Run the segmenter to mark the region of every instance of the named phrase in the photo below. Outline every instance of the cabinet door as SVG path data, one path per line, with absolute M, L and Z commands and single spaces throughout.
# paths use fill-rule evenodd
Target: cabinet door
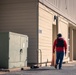
M 24 63 L 24 66 L 28 65 L 27 64 L 27 37 L 21 36 L 21 43 L 20 56 L 20 61 Z
M 12 63 L 18 63 L 20 60 L 20 55 L 19 57 L 20 53 L 20 36 L 18 35 L 12 34 L 10 35 L 9 46 L 9 62 Z

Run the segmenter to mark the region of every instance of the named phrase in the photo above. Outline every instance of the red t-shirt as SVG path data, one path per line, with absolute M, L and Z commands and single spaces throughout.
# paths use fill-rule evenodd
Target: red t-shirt
M 62 38 L 58 38 L 60 39 L 63 39 L 64 43 L 64 47 L 56 47 L 57 42 L 57 38 L 54 42 L 53 47 L 53 52 L 55 52 L 55 50 L 58 51 L 64 51 L 64 49 L 66 53 L 67 47 L 66 41 Z

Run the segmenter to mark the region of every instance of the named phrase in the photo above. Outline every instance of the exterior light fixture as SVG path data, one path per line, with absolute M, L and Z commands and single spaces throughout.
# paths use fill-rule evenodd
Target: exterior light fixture
M 56 17 L 58 16 L 54 15 L 54 21 L 58 18 Z

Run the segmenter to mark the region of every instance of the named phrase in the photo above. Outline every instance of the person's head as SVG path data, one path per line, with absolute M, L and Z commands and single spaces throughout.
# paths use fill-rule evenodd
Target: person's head
M 62 35 L 63 34 L 59 33 L 57 35 L 58 39 L 60 37 L 62 37 Z

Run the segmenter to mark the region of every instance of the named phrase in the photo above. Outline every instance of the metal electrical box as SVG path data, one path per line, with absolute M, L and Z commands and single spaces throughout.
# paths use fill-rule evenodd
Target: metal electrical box
M 16 33 L 10 32 L 0 32 L 0 68 L 3 68 L 7 69 L 12 68 L 23 67 L 27 66 L 27 55 L 28 41 L 28 36 L 26 35 Z

